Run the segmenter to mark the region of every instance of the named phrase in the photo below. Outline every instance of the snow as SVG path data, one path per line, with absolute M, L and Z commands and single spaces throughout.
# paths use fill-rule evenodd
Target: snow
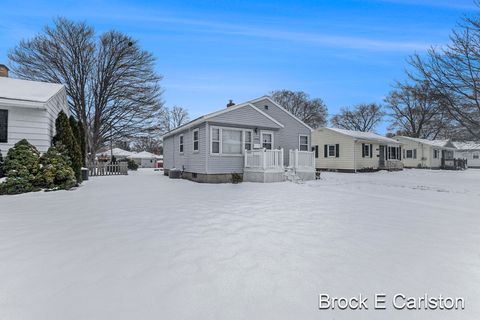
M 116 157 L 128 157 L 134 155 L 136 153 L 125 150 L 124 150 L 120 148 L 114 148 L 111 150 L 109 149 L 102 152 L 96 154 L 97 157 L 102 156 L 109 156 L 112 154 Z
M 402 138 L 420 143 L 428 145 L 435 147 L 448 147 L 449 140 L 432 140 L 417 138 L 403 136 L 399 136 Z
M 480 142 L 470 141 L 466 141 L 464 142 L 453 142 L 454 146 L 459 150 L 480 150 Z
M 399 142 L 393 139 L 388 138 L 374 133 L 372 132 L 365 132 L 349 130 L 342 129 L 336 128 L 324 128 L 326 129 L 334 131 L 338 133 L 343 134 L 356 139 L 368 140 L 369 141 L 380 142 L 394 144 L 399 144 Z
M 141 152 L 131 154 L 133 155 L 128 156 L 128 158 L 135 159 L 153 159 L 151 158 L 159 159 L 163 159 L 163 155 L 158 155 L 145 151 L 141 151 Z
M 6 77 L 0 77 L 0 99 L 21 100 L 25 101 L 42 102 L 42 103 L 46 102 L 60 90 L 62 89 L 63 85 L 59 84 L 49 83 L 44 82 L 23 80 Z
M 76 190 L 0 197 L 0 319 L 340 319 L 475 319 L 480 312 L 480 218 L 478 207 L 480 196 L 480 170 L 454 171 L 412 170 L 358 174 L 322 173 L 322 180 L 299 185 L 292 183 L 259 184 L 251 183 L 212 185 L 180 180 L 171 180 L 152 169 L 144 169 L 126 176 L 93 177 Z M 439 295 L 465 298 L 466 309 L 462 311 L 394 311 L 391 307 L 385 311 L 318 311 L 318 293 L 343 296 L 404 293 L 411 296 Z

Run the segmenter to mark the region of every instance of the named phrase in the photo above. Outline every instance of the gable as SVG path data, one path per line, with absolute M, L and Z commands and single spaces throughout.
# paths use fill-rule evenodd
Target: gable
M 261 127 L 268 128 L 278 129 L 282 127 L 280 123 L 276 122 L 264 113 L 259 111 L 258 109 L 251 105 L 246 105 L 241 107 L 229 110 L 225 112 L 214 115 L 212 117 L 208 117 L 208 122 L 213 122 L 229 124 L 236 125 Z

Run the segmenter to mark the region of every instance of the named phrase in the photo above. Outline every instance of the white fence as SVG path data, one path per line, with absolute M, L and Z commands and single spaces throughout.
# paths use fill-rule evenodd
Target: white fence
M 284 165 L 283 164 L 284 153 L 283 149 L 270 150 L 262 149 L 256 150 L 245 150 L 244 165 L 245 168 L 273 169 L 283 169 Z
M 297 150 L 290 150 L 289 153 L 289 167 L 296 169 L 303 170 L 314 170 L 315 168 L 315 156 L 314 152 L 304 151 L 300 151 L 296 149 Z

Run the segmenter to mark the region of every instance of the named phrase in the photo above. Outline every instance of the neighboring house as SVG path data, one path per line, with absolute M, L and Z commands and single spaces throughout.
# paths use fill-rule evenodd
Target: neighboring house
M 163 159 L 163 157 L 146 151 L 140 151 L 142 152 L 135 153 L 127 157 L 130 159 L 136 162 L 140 168 L 155 168 L 157 165 L 157 161 L 161 159 Z
M 312 144 L 314 145 L 316 169 L 321 170 L 332 170 L 344 172 L 372 171 L 385 169 L 390 170 L 401 170 L 403 167 L 401 161 L 401 145 L 398 141 L 370 132 L 363 132 L 332 128 L 319 128 L 312 133 Z
M 465 142 L 452 142 L 456 148 L 455 153 L 455 158 L 466 159 L 468 168 L 480 168 L 480 142 L 469 141 Z
M 98 160 L 109 160 L 112 155 L 114 156 L 116 160 L 120 160 L 125 159 L 135 154 L 136 153 L 128 151 L 120 148 L 115 148 L 111 149 L 107 149 L 96 154 Z
M 400 136 L 396 136 L 393 138 L 402 143 L 403 147 L 403 163 L 405 168 L 437 168 L 437 169 L 445 167 L 446 163 L 453 161 L 455 147 L 450 140 L 432 140 Z
M 172 169 L 181 170 L 184 178 L 200 182 L 230 182 L 234 174 L 242 175 L 244 181 L 255 181 L 264 182 L 283 181 L 285 177 L 285 170 L 288 166 L 299 177 L 305 180 L 314 178 L 313 155 L 310 151 L 311 145 L 311 128 L 282 107 L 277 104 L 267 95 L 247 102 L 235 105 L 231 102 L 222 110 L 205 115 L 167 133 L 163 137 L 165 175 Z
M 67 103 L 66 91 L 63 85 L 57 84 L 8 78 L 8 68 L 0 64 L 0 149 L 3 155 L 16 143 L 25 138 L 41 152 L 46 152 L 51 145 L 52 138 L 55 134 L 55 121 L 60 111 L 64 111 L 69 116 L 69 109 Z

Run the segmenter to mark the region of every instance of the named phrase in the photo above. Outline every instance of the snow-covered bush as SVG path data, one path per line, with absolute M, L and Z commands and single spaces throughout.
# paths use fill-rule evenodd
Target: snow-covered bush
M 121 159 L 123 160 L 119 160 L 119 162 L 127 162 L 127 164 L 128 170 L 132 170 L 136 171 L 137 170 L 139 166 L 138 165 L 134 160 L 130 159 Z
M 4 162 L 1 150 L 0 151 L 0 178 L 3 178 L 4 177 L 4 173 L 3 169 L 4 165 Z
M 41 156 L 40 161 L 41 167 L 37 179 L 42 188 L 49 190 L 69 189 L 77 185 L 75 174 L 69 163 L 69 159 L 64 156 L 57 148 L 51 146 L 46 153 Z
M 30 144 L 27 140 L 23 139 L 15 144 L 15 146 L 9 150 L 4 162 L 4 173 L 7 178 L 6 181 L 0 184 L 0 194 L 17 194 L 39 190 L 39 184 L 37 179 L 37 175 L 40 169 L 39 158 L 40 160 L 40 155 L 36 148 Z

